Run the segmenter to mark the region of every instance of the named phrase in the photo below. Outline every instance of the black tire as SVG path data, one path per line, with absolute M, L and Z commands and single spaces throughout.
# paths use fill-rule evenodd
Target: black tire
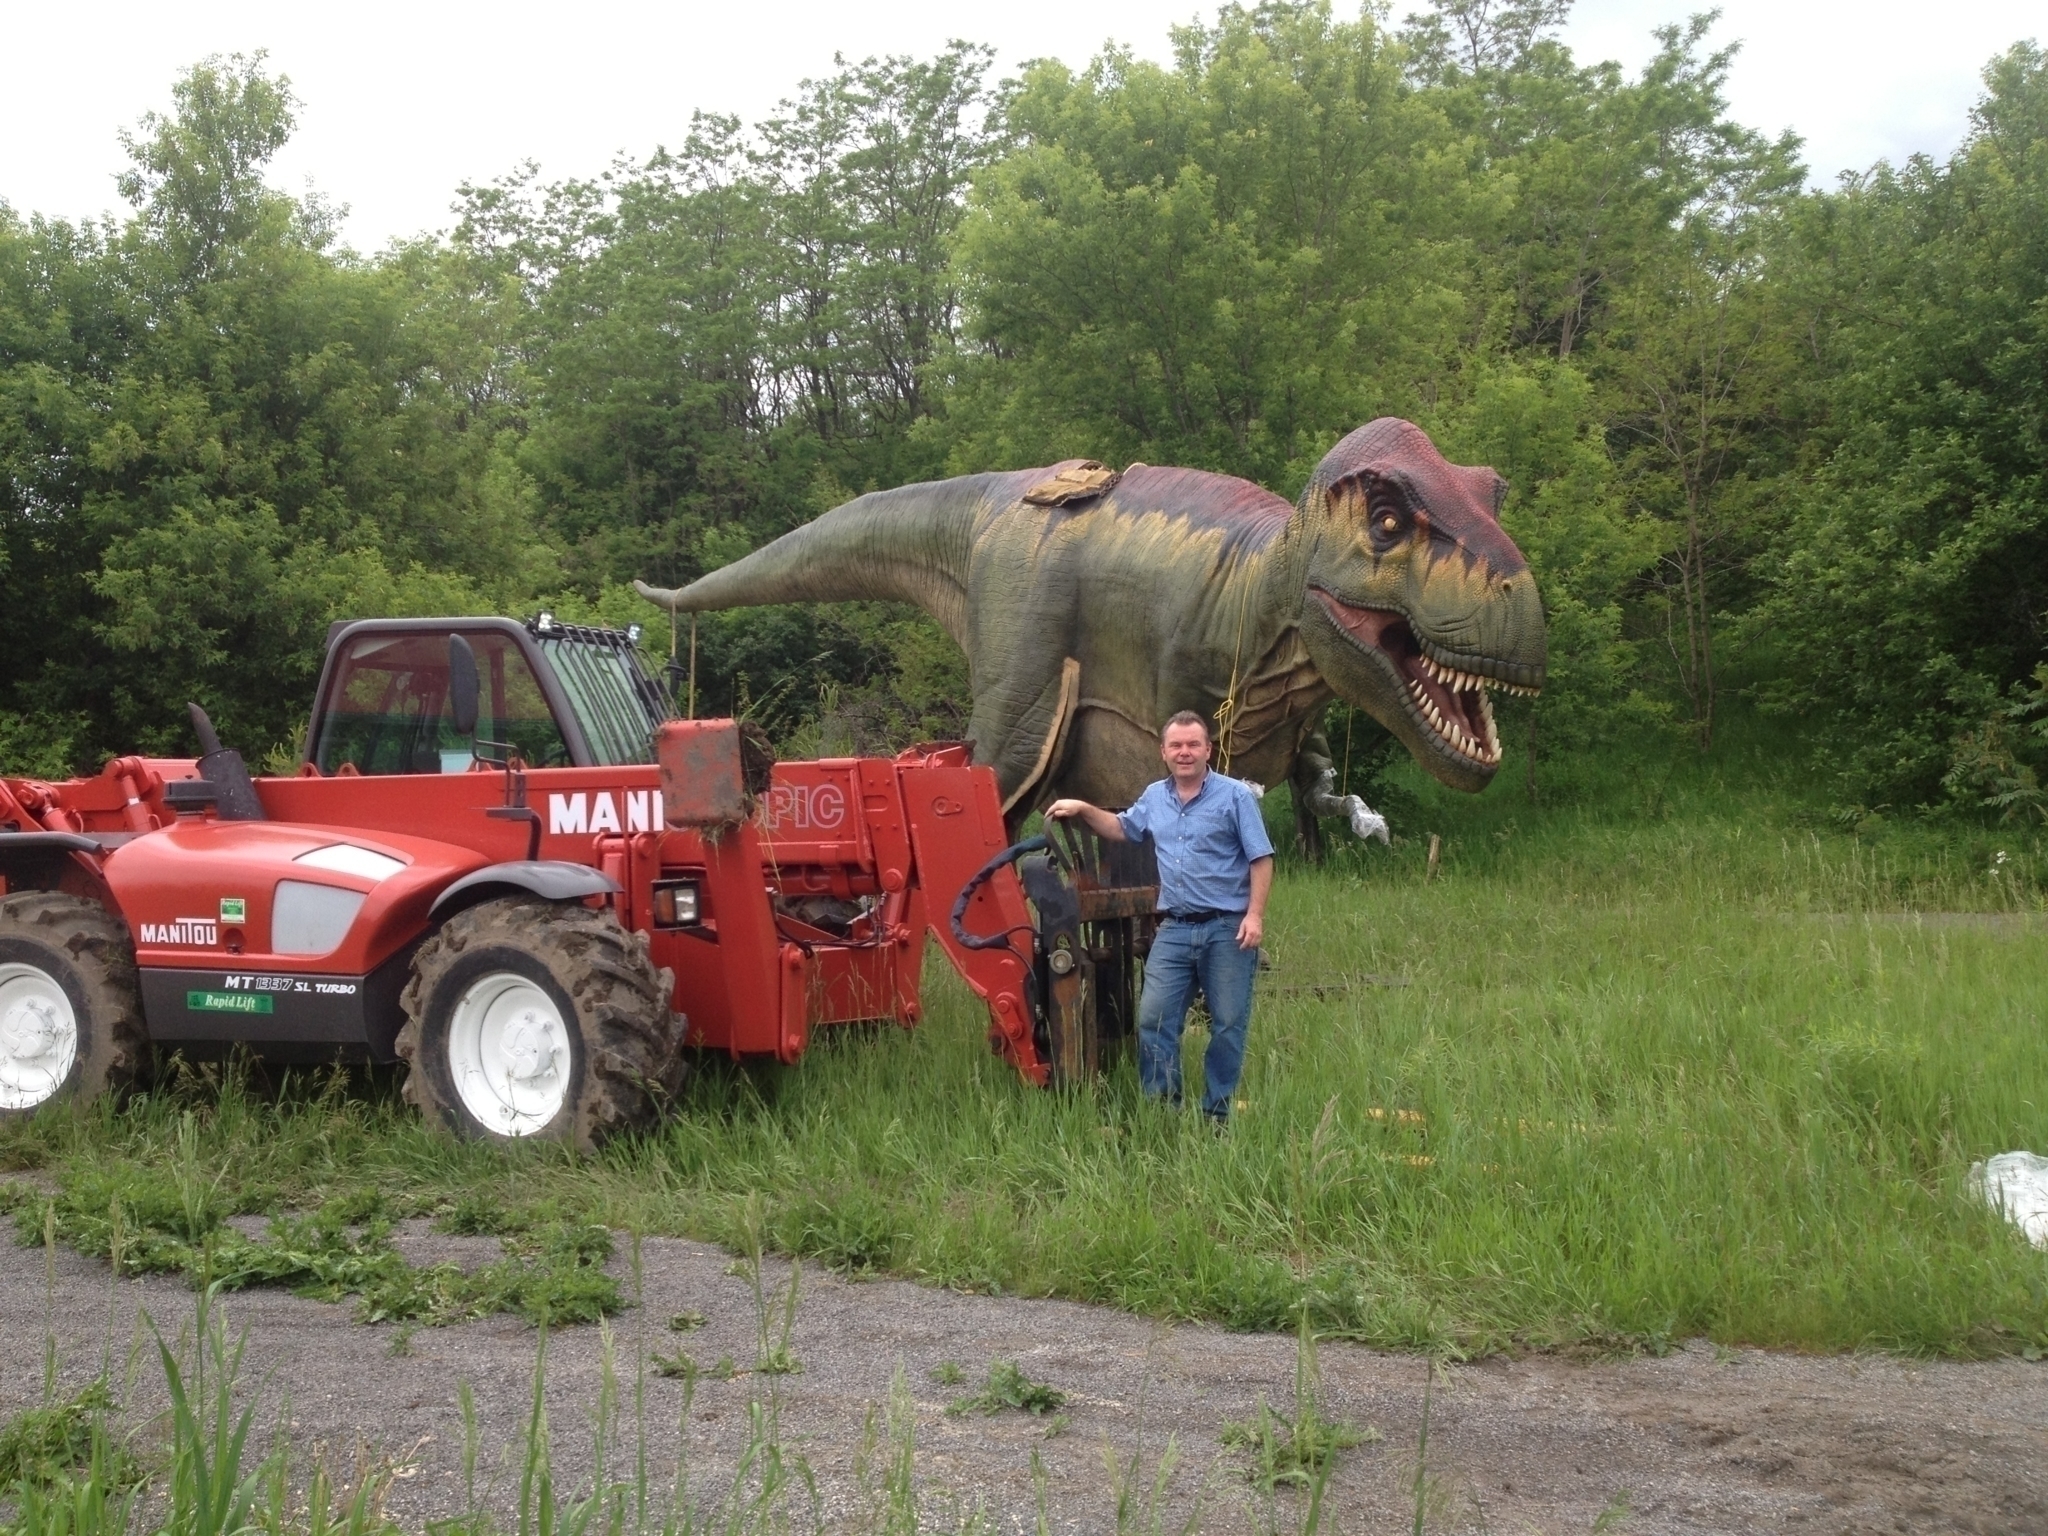
M 32 1113 L 46 1103 L 65 1097 L 83 1103 L 134 1083 L 144 1075 L 150 1056 L 130 935 L 124 925 L 97 902 L 60 892 L 31 891 L 0 898 L 0 1119 Z M 60 1024 L 64 1008 L 52 1008 L 51 985 L 68 1005 L 74 1045 L 69 1065 L 48 1083 L 50 1072 L 22 1053 L 30 1047 L 29 1033 Z
M 417 952 L 402 1003 L 407 1018 L 396 1040 L 396 1052 L 411 1066 L 402 1092 L 430 1120 L 465 1138 L 510 1139 L 515 1136 L 559 1141 L 590 1149 L 617 1134 L 653 1125 L 684 1080 L 683 1022 L 671 1013 L 673 974 L 652 964 L 645 935 L 626 932 L 611 912 L 523 896 L 481 903 L 450 918 Z M 547 1034 L 554 1067 L 530 1077 L 543 1109 L 559 1089 L 560 1105 L 542 1122 L 513 1103 L 509 1078 L 494 1083 L 472 1065 L 465 1085 L 458 1081 L 458 1060 L 478 1061 L 460 1041 L 494 992 L 532 998 L 544 1030 L 552 1028 L 538 999 L 517 987 L 522 981 L 549 1000 L 565 1036 L 558 1051 Z

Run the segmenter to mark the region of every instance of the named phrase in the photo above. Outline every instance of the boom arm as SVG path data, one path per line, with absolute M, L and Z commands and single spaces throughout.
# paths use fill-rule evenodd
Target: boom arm
M 1015 946 L 978 950 L 958 941 L 949 920 L 956 895 L 1007 842 L 992 769 L 970 765 L 964 744 L 911 749 L 893 760 L 833 759 L 777 765 L 765 786 L 748 787 L 740 765 L 738 726 L 729 720 L 667 722 L 655 738 L 667 830 L 661 855 L 663 868 L 703 867 L 707 905 L 715 917 L 719 961 L 705 981 L 723 995 L 687 1006 L 701 1042 L 743 1054 L 771 1052 L 789 1061 L 802 1052 L 811 1026 L 879 1015 L 914 1025 L 922 1016 L 918 974 L 926 937 L 932 937 L 988 1010 L 990 1044 L 1034 1084 L 1046 1083 L 1050 1072 L 1035 1039 L 1031 968 L 1033 921 L 1017 871 L 1006 867 L 978 886 L 969 899 L 966 923 L 972 932 L 1016 934 Z M 820 931 L 786 914 L 789 905 L 807 898 L 867 901 L 869 910 L 842 935 Z

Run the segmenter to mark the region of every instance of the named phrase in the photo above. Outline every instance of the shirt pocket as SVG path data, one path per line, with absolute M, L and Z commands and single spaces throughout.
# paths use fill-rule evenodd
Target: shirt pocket
M 1218 874 L 1228 874 L 1242 855 L 1234 807 L 1226 800 L 1215 806 L 1204 807 L 1197 825 L 1191 829 L 1191 852 Z

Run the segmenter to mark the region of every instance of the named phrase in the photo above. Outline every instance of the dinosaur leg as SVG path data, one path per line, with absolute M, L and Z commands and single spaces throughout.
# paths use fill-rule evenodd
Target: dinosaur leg
M 1072 657 L 1063 657 L 1054 675 L 1033 691 L 1022 688 L 995 689 L 977 701 L 970 727 L 977 761 L 994 766 L 1005 818 L 1019 822 L 1035 808 L 1035 799 L 1045 789 L 1064 752 L 1080 692 L 1080 663 Z M 1004 709 L 1006 701 L 1017 707 Z
M 1324 854 L 1324 842 L 1319 816 L 1315 807 L 1318 792 L 1326 790 L 1324 775 L 1329 774 L 1334 782 L 1334 773 L 1326 740 L 1320 731 L 1315 731 L 1304 740 L 1297 754 L 1290 777 L 1298 851 L 1312 863 L 1321 864 Z

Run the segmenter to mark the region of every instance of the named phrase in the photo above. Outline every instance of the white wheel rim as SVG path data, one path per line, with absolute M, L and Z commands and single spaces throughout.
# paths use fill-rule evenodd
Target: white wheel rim
M 449 1070 L 458 1096 L 474 1121 L 489 1132 L 510 1137 L 531 1135 L 555 1120 L 567 1099 L 571 1060 L 569 1030 L 555 1001 L 536 982 L 515 973 L 499 972 L 480 978 L 465 991 L 452 1011 L 448 1033 Z
M 32 965 L 14 962 L 0 964 L 0 1110 L 32 1109 L 53 1097 L 67 1080 L 77 1059 L 78 1027 L 76 1014 L 62 986 L 48 973 Z

